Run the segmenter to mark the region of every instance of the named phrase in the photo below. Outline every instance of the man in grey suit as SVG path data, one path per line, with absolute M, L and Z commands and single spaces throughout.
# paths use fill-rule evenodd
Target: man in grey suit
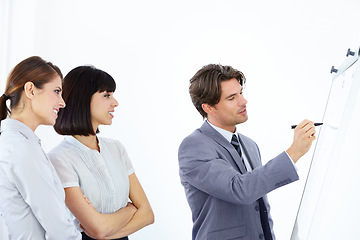
M 283 152 L 262 166 L 260 153 L 256 143 L 249 138 L 236 132 L 236 125 L 247 121 L 246 101 L 243 95 L 242 88 L 245 82 L 244 74 L 229 66 L 210 64 L 199 70 L 190 81 L 189 90 L 193 104 L 200 113 L 206 120 L 200 128 L 196 130 L 182 141 L 178 153 L 181 181 L 185 189 L 186 196 L 192 212 L 193 227 L 192 240 L 222 240 L 233 239 L 252 240 L 259 239 L 274 240 L 273 223 L 269 212 L 270 208 L 266 194 L 275 189 L 297 180 L 298 176 L 294 163 L 308 151 L 315 137 L 315 128 L 313 122 L 304 119 L 295 129 L 293 142 L 289 149 Z

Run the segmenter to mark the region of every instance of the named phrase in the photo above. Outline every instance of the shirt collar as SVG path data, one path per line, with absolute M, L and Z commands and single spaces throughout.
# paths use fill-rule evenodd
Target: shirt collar
M 235 127 L 235 133 L 233 133 L 229 131 L 225 130 L 214 125 L 207 120 L 206 120 L 209 124 L 211 126 L 217 131 L 227 140 L 231 143 L 231 141 L 233 134 L 236 134 L 237 138 L 238 136 L 237 132 L 236 129 Z
M 0 131 L 3 132 L 8 130 L 13 131 L 17 131 L 21 133 L 26 139 L 37 141 L 40 145 L 41 143 L 41 141 L 36 135 L 28 126 L 21 122 L 17 120 L 13 119 L 6 119 L 2 121 L 1 122 L 1 129 Z
M 67 141 L 71 144 L 73 144 L 77 147 L 85 151 L 92 150 L 96 151 L 98 150 L 91 149 L 76 139 L 75 137 L 71 136 L 66 136 L 65 139 Z M 102 142 L 100 137 L 97 137 L 100 150 L 102 149 Z

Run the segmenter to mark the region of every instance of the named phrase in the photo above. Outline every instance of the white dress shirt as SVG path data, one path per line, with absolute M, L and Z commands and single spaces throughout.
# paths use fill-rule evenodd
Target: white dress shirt
M 61 240 L 68 239 L 81 239 L 81 234 L 73 225 L 74 219 L 70 212 L 65 205 L 65 195 L 60 181 L 55 170 L 43 151 L 40 144 L 40 140 L 29 127 L 19 121 L 11 119 L 1 120 L 0 151 L 0 211 L 5 221 L 8 231 L 10 240 L 13 239 L 57 239 Z
M 105 138 L 98 138 L 100 151 L 91 149 L 84 145 L 72 136 L 67 136 L 64 140 L 49 153 L 49 157 L 53 164 L 63 184 L 63 188 L 72 187 L 80 187 L 83 193 L 90 201 L 94 206 L 98 212 L 107 214 L 115 212 L 127 205 L 129 198 L 129 177 L 134 171 L 133 167 L 124 146 L 117 140 Z

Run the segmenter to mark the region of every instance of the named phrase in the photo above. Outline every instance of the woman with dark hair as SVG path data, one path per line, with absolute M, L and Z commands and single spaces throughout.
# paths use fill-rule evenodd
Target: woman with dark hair
M 61 96 L 62 86 L 62 75 L 58 67 L 35 56 L 26 59 L 19 63 L 12 71 L 8 77 L 5 92 L 0 98 L 0 193 L 0 212 L 4 219 L 8 229 L 9 239 L 81 239 L 80 233 L 73 225 L 74 218 L 66 207 L 64 190 L 53 166 L 46 156 L 40 144 L 40 140 L 33 131 L 40 125 L 54 125 L 60 108 L 65 108 L 65 103 Z M 10 109 L 5 103 L 10 100 Z
M 69 135 L 54 149 L 49 153 L 49 157 L 54 165 L 62 181 L 66 196 L 65 202 L 70 210 L 78 220 L 83 231 L 83 239 L 101 238 L 114 239 L 128 239 L 127 236 L 154 222 L 154 215 L 148 200 L 135 174 L 130 160 L 124 147 L 119 141 L 111 139 L 98 137 L 96 134 L 100 125 L 108 125 L 112 124 L 113 113 L 118 104 L 117 100 L 113 96 L 116 86 L 114 79 L 107 73 L 91 66 L 80 66 L 70 71 L 64 79 L 63 90 L 63 96 L 68 106 L 59 112 L 59 118 L 54 127 L 57 132 L 62 135 Z M 83 197 L 84 195 L 89 199 L 91 204 Z

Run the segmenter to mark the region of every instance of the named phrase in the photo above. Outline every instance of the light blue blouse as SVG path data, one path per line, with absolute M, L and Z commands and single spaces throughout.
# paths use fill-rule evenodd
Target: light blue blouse
M 57 239 L 61 240 L 66 239 L 81 239 L 81 234 L 74 226 L 74 219 L 70 212 L 65 205 L 65 196 L 63 188 L 54 168 L 51 163 L 47 158 L 40 145 L 40 140 L 29 127 L 19 121 L 11 119 L 6 119 L 1 122 L 0 149 L 0 212 L 4 219 L 7 226 L 10 239 Z

